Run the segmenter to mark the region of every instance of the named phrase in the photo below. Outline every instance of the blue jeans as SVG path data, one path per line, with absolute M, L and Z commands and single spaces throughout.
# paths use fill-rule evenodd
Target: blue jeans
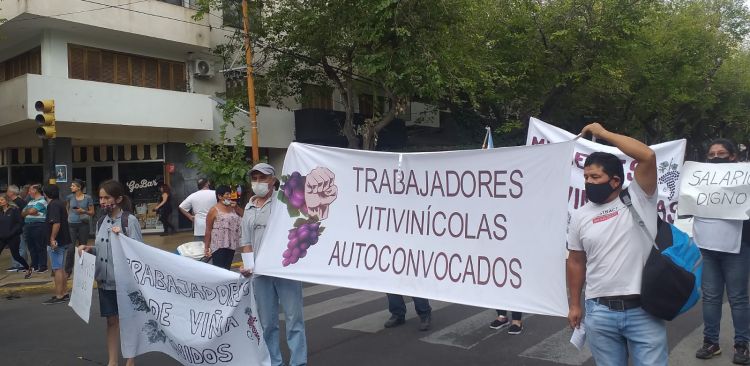
M 725 287 L 730 307 L 735 332 L 734 337 L 735 342 L 748 342 L 750 338 L 749 320 L 750 304 L 748 297 L 748 284 L 750 260 L 748 256 L 750 251 L 743 242 L 740 253 L 736 254 L 700 249 L 703 256 L 703 271 L 701 284 L 703 297 L 704 342 L 718 343 L 719 339 L 723 297 Z
M 28 251 L 26 241 L 25 235 L 22 231 L 22 234 L 20 235 L 20 239 L 19 252 L 20 256 L 24 258 L 27 262 L 28 263 L 29 262 L 27 254 Z M 18 262 L 14 259 L 12 259 L 12 267 L 19 268 L 23 268 L 23 266 Z
M 45 225 L 45 223 L 28 223 L 24 225 L 23 229 L 25 240 L 29 250 L 31 259 L 31 265 L 34 269 L 39 271 L 46 270 L 48 261 L 47 254 L 47 242 L 49 238 Z
M 403 296 L 389 293 L 388 295 L 387 293 L 388 305 L 390 313 L 396 316 L 401 318 L 405 318 L 406 313 L 406 309 L 405 302 Z M 416 297 L 412 297 L 414 304 L 415 310 L 421 319 L 431 315 L 431 308 L 427 299 L 420 298 Z
M 584 321 L 586 335 L 596 366 L 628 366 L 628 355 L 630 355 L 633 366 L 659 366 L 668 364 L 668 348 L 665 322 L 647 313 L 639 307 L 622 311 L 614 311 L 590 299 L 585 302 L 586 313 Z
M 292 280 L 267 276 L 256 276 L 253 280 L 257 311 L 263 330 L 263 335 L 270 354 L 272 366 L 284 366 L 280 349 L 279 330 L 279 303 L 284 310 L 285 318 L 287 343 L 291 354 L 289 365 L 294 366 L 302 366 L 307 364 L 307 347 L 303 316 L 303 299 L 301 282 Z

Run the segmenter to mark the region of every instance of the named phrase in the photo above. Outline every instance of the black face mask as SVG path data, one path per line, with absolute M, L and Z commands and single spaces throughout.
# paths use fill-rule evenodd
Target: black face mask
M 610 184 L 609 180 L 608 182 L 596 184 L 592 183 L 586 183 L 585 186 L 586 195 L 588 200 L 597 204 L 601 204 L 605 203 L 607 199 L 615 190 Z
M 728 163 L 733 162 L 727 157 L 715 157 L 707 160 L 708 163 Z

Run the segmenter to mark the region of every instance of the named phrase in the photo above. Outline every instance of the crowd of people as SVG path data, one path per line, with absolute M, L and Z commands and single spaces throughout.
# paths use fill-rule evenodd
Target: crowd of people
M 656 236 L 657 210 L 657 170 L 655 152 L 638 140 L 608 131 L 596 122 L 585 127 L 581 133 L 607 141 L 637 162 L 632 181 L 627 189 L 633 205 L 626 205 L 621 199 L 625 177 L 622 163 L 616 155 L 600 152 L 590 154 L 584 164 L 585 189 L 589 203 L 572 213 L 569 221 L 567 242 L 569 255 L 566 268 L 569 293 L 569 324 L 575 329 L 584 325 L 594 361 L 601 365 L 668 365 L 668 349 L 666 323 L 642 309 L 640 294 L 643 269 Z M 107 320 L 107 341 L 110 365 L 116 365 L 119 354 L 119 329 L 115 279 L 110 241 L 112 235 L 121 233 L 137 240 L 143 240 L 138 219 L 131 214 L 133 207 L 121 183 L 112 180 L 102 183 L 97 192 L 102 215 L 96 224 L 94 242 L 89 244 L 90 222 L 95 215 L 93 198 L 85 193 L 85 183 L 75 179 L 71 185 L 71 194 L 62 199 L 57 185 L 10 186 L 0 197 L 0 249 L 9 248 L 14 263 L 8 271 L 22 271 L 27 279 L 34 273 L 45 273 L 52 268 L 55 286 L 54 295 L 43 304 L 68 302 L 66 282 L 71 273 L 75 248 L 95 254 L 100 312 Z M 703 255 L 702 290 L 704 342 L 694 355 L 701 360 L 720 355 L 719 337 L 723 295 L 728 297 L 734 329 L 734 364 L 750 364 L 750 304 L 748 297 L 750 227 L 744 221 L 694 217 L 693 236 Z M 198 189 L 178 205 L 180 212 L 193 223 L 193 239 L 203 243 L 205 257 L 218 267 L 230 270 L 236 253 L 258 253 L 261 249 L 279 184 L 274 167 L 264 162 L 252 167 L 249 174 L 253 195 L 243 209 L 229 186 L 213 187 L 208 179 L 198 180 Z M 302 282 L 252 273 L 252 269 L 241 267 L 239 272 L 252 278 L 259 319 L 273 365 L 307 365 L 307 344 L 303 314 Z M 737 161 L 737 149 L 730 140 L 718 139 L 709 143 L 706 159 L 708 163 L 731 163 Z M 404 324 L 407 310 L 403 295 L 386 294 L 390 315 L 383 327 L 392 328 Z M 523 332 L 522 313 L 497 310 L 497 317 L 489 323 L 492 329 L 508 328 L 509 335 Z M 156 211 L 167 235 L 176 231 L 170 222 L 172 198 L 169 186 L 162 184 Z M 413 298 L 420 330 L 427 331 L 431 326 L 432 310 L 427 299 Z M 284 311 L 289 362 L 282 360 L 279 320 L 280 306 Z M 645 224 L 645 230 L 637 223 L 639 216 Z

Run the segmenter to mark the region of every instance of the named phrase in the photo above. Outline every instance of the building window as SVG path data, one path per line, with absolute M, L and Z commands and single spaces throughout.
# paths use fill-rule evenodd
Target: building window
M 157 0 L 159 1 L 175 5 L 182 6 L 183 6 L 183 0 Z
M 243 29 L 242 8 L 240 0 L 229 0 L 223 2 L 222 17 L 224 26 L 232 27 L 239 29 Z M 262 18 L 263 2 L 259 0 L 249 0 L 248 3 L 250 17 L 249 20 L 250 29 L 251 33 L 259 34 L 262 29 Z
M 226 76 L 226 98 L 228 99 L 237 101 L 242 109 L 249 110 L 249 104 L 247 90 L 247 81 L 245 72 L 235 72 L 234 75 Z M 268 80 L 264 76 L 255 74 L 254 76 L 255 100 L 257 106 L 270 106 L 270 99 L 268 95 Z
M 173 61 L 92 48 L 74 45 L 68 45 L 69 78 L 76 79 L 112 83 L 177 91 L 186 91 L 186 72 L 185 63 Z
M 367 118 L 373 117 L 377 114 L 382 115 L 385 109 L 386 103 L 386 98 L 382 96 L 376 96 L 368 94 L 359 94 L 358 97 L 359 109 L 359 113 L 363 115 Z
M 308 84 L 304 84 L 302 91 L 302 109 L 318 109 L 333 110 L 333 102 L 332 89 L 328 87 Z
M 38 47 L 7 60 L 0 62 L 0 82 L 12 79 L 19 76 L 27 74 L 41 74 L 41 49 Z

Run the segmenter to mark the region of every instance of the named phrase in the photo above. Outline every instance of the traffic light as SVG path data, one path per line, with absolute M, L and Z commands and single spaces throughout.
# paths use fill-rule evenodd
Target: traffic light
M 55 109 L 54 100 L 50 99 L 48 100 L 42 100 L 36 101 L 35 106 L 36 111 L 40 113 L 36 115 L 35 120 L 39 126 L 36 130 L 37 137 L 44 139 L 52 139 L 56 137 L 55 114 Z

